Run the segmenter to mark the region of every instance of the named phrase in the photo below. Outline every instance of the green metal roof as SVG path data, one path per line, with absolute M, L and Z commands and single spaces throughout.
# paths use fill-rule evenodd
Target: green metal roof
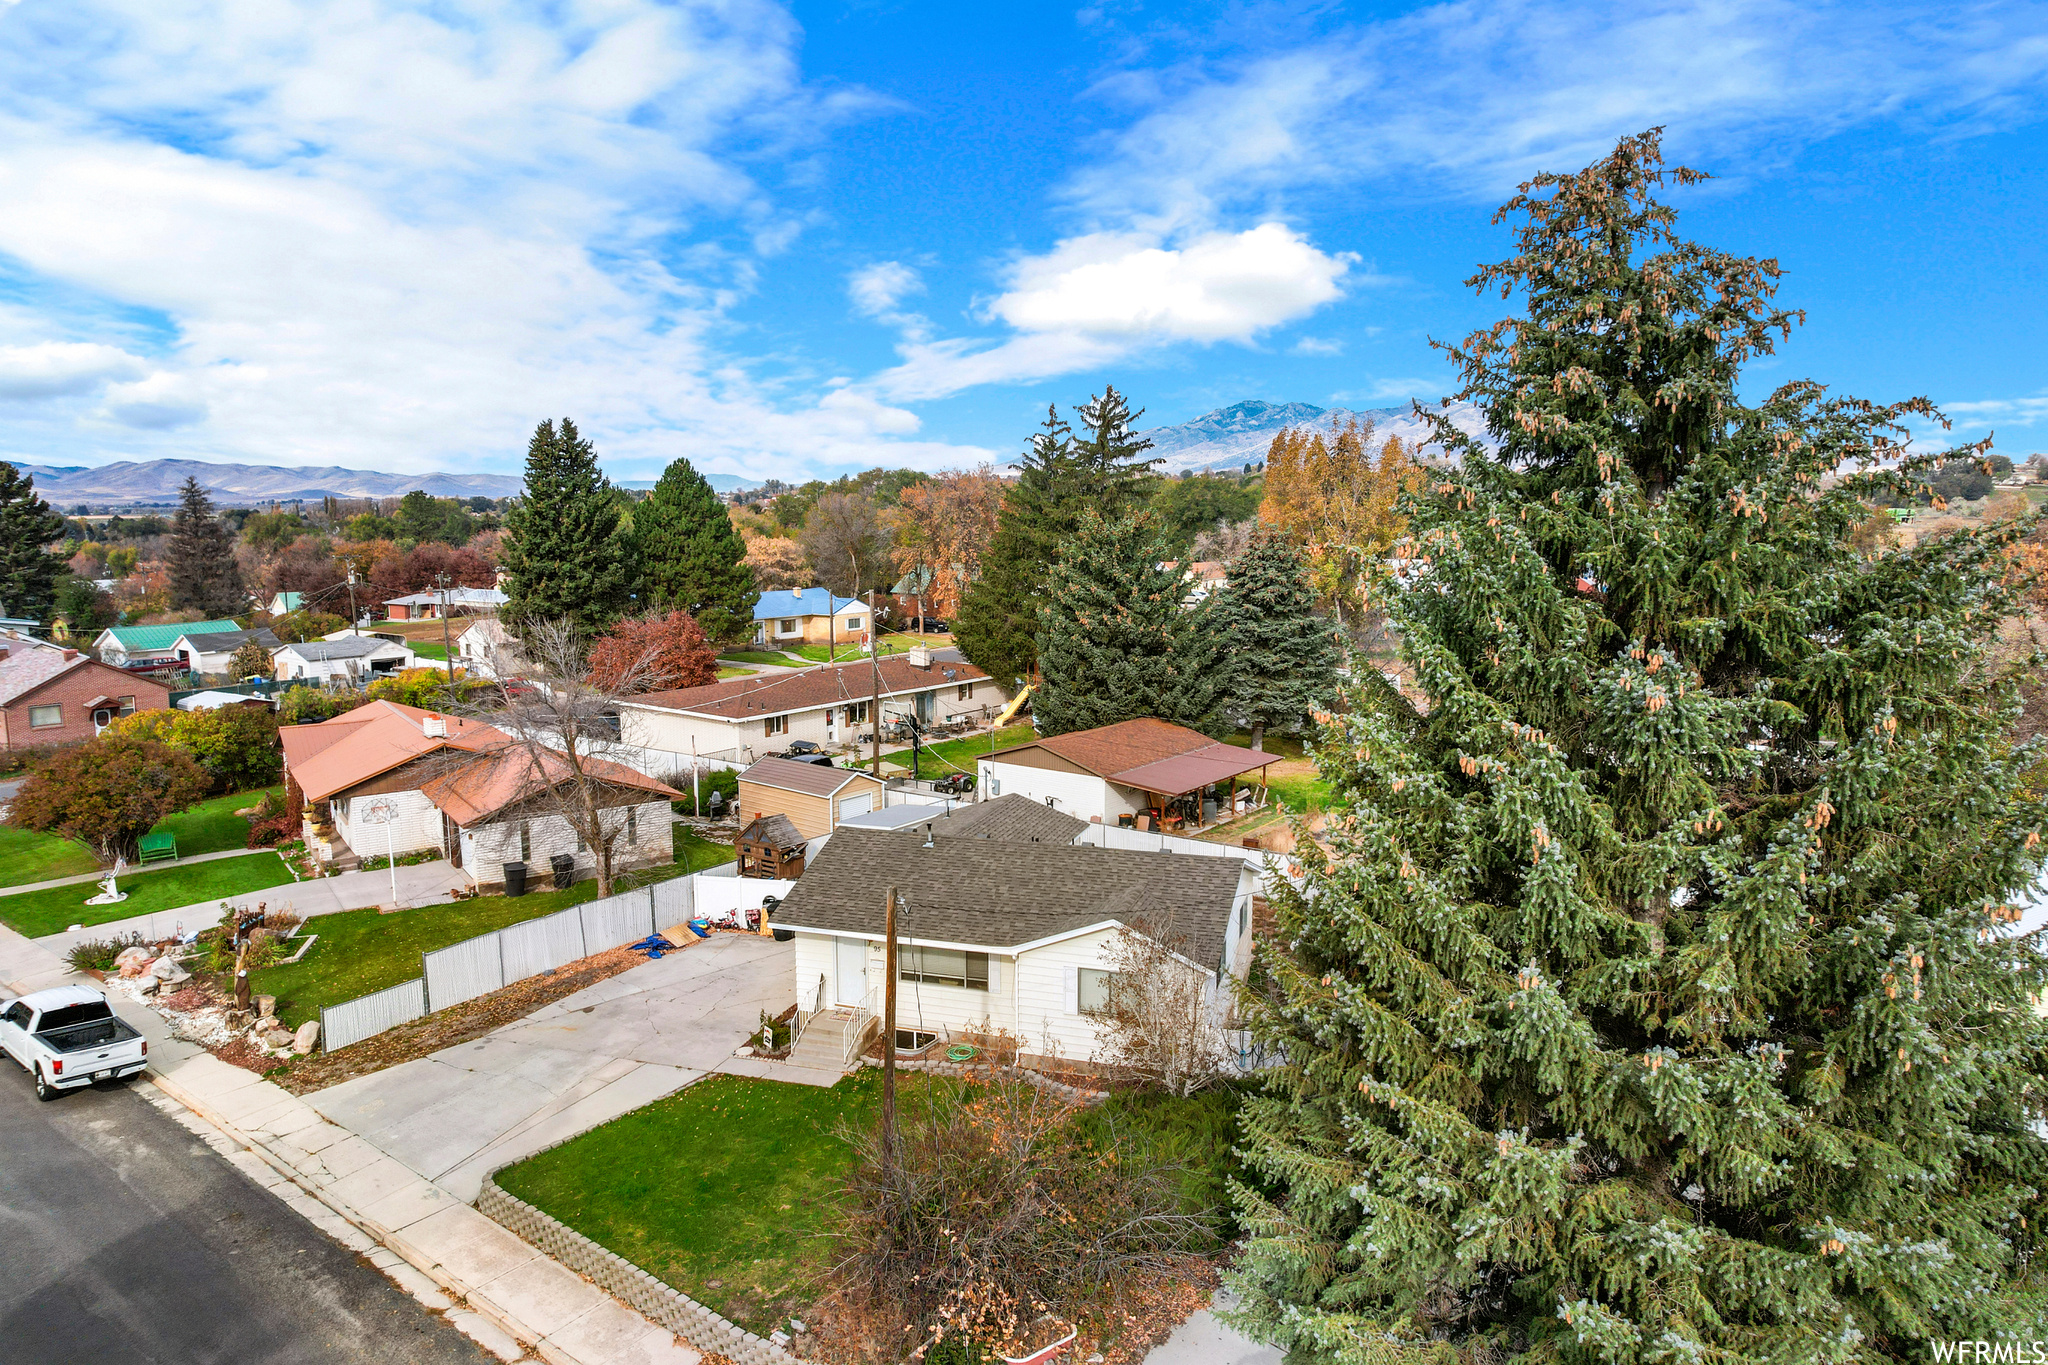
M 155 650 L 167 650 L 184 635 L 239 630 L 237 623 L 232 620 L 211 620 L 173 624 L 115 627 L 108 628 L 101 638 L 111 638 L 127 653 Z

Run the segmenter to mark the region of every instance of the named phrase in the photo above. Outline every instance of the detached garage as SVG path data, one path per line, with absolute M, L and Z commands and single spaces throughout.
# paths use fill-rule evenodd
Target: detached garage
M 741 822 L 750 822 L 762 816 L 784 815 L 804 838 L 809 839 L 830 833 L 844 820 L 870 812 L 884 805 L 884 783 L 857 769 L 822 766 L 769 757 L 758 761 L 739 775 L 738 800 Z

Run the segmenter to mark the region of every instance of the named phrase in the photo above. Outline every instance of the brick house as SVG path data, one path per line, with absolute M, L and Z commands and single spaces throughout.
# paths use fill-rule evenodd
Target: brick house
M 0 751 L 76 743 L 91 739 L 111 720 L 141 710 L 162 709 L 168 706 L 169 689 L 159 682 L 107 665 L 76 650 L 18 636 L 0 638 L 6 654 L 0 658 Z
M 553 754 L 538 769 L 526 750 L 494 726 L 385 701 L 374 701 L 321 723 L 285 727 L 280 731 L 287 777 L 304 795 L 304 827 L 309 847 L 323 864 L 348 869 L 368 857 L 436 850 L 482 889 L 502 888 L 504 863 L 524 862 L 535 877 L 545 875 L 552 855 L 568 854 L 578 876 L 593 875 L 597 859 L 566 819 L 552 808 L 551 792 L 567 779 L 564 760 Z M 586 758 L 604 777 L 603 821 L 621 831 L 613 853 L 614 872 L 673 860 L 669 801 L 680 793 L 623 765 Z

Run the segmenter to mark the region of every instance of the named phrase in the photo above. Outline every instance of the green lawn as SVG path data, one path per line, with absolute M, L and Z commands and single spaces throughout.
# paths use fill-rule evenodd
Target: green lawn
M 971 774 L 976 772 L 975 760 L 989 755 L 992 741 L 988 735 L 977 735 L 925 746 L 922 752 L 922 776 L 928 780 L 954 772 L 946 763 L 950 763 Z M 1037 737 L 1032 722 L 1026 721 L 1001 728 L 994 737 L 993 747 L 997 749 L 1027 742 Z M 906 749 L 899 752 L 883 754 L 883 763 L 907 770 L 911 767 L 912 752 Z
M 1329 809 L 1332 800 L 1330 784 L 1318 774 L 1306 756 L 1305 742 L 1302 738 L 1269 732 L 1264 738 L 1264 750 L 1274 754 L 1277 760 L 1273 770 L 1269 770 L 1269 788 L 1273 797 L 1297 812 L 1312 808 L 1319 811 Z M 1227 743 L 1250 748 L 1249 733 L 1240 732 L 1225 739 Z M 1257 774 L 1248 774 L 1247 780 L 1255 779 Z
M 449 652 L 439 640 L 409 640 L 408 644 L 411 650 L 418 656 L 444 662 L 449 658 Z
M 721 681 L 737 677 L 753 676 L 755 670 L 742 667 L 719 667 L 716 673 L 716 680 Z
M 850 1153 L 836 1133 L 842 1121 L 870 1122 L 879 1105 L 879 1072 L 865 1068 L 830 1089 L 716 1075 L 497 1174 L 499 1184 L 653 1275 L 764 1336 L 811 1302 L 834 1253 L 827 1232 Z M 907 1074 L 900 1079 L 899 1102 L 910 1103 L 925 1078 Z
M 0 888 L 89 873 L 99 870 L 98 858 L 88 847 L 59 836 L 0 826 Z M 181 856 L 243 848 L 246 844 L 249 825 L 233 812 L 257 804 L 264 793 L 258 790 L 214 798 L 160 821 L 152 832 L 171 832 L 177 837 Z
M 0 886 L 22 885 L 95 871 L 98 867 L 97 857 L 88 847 L 56 835 L 0 826 Z
M 821 644 L 803 644 L 787 646 L 788 651 L 812 662 L 842 662 L 867 658 L 866 648 L 856 642 L 840 642 L 833 653 L 828 653 L 828 646 Z M 906 652 L 922 642 L 934 648 L 951 648 L 954 642 L 951 636 L 932 634 L 923 636 L 911 635 L 886 635 L 879 643 L 879 652 L 883 657 Z
M 249 821 L 235 812 L 258 805 L 265 794 L 264 788 L 207 800 L 159 822 L 151 833 L 170 833 L 176 835 L 180 858 L 245 847 L 249 834 Z M 268 790 L 282 796 L 283 788 L 279 786 Z
M 789 666 L 793 661 L 783 653 L 757 650 L 741 650 L 728 652 L 719 656 L 720 662 L 762 665 L 776 665 Z
M 879 1071 L 866 1068 L 829 1089 L 719 1075 L 622 1117 L 497 1174 L 497 1183 L 650 1273 L 763 1335 L 809 1306 L 835 1253 L 829 1233 L 849 1152 L 837 1134 L 843 1124 L 871 1124 L 879 1104 Z M 1228 1150 L 1236 1137 L 1236 1093 L 1220 1089 L 1185 1100 L 1157 1094 L 1120 1095 L 1075 1117 L 1087 1135 L 1132 1157 L 1149 1152 L 1177 1167 L 1186 1209 L 1214 1212 L 1223 1232 L 1226 1175 L 1237 1171 Z M 910 1072 L 899 1079 L 899 1100 L 907 1113 L 922 1101 L 927 1077 Z
M 735 847 L 702 838 L 686 826 L 674 823 L 671 827 L 675 862 L 683 865 L 686 872 L 692 873 L 733 861 L 736 856 Z
M 392 986 L 421 975 L 420 955 L 505 926 L 536 918 L 596 898 L 597 882 L 586 879 L 565 890 L 533 891 L 523 897 L 494 896 L 426 906 L 389 914 L 372 909 L 318 916 L 308 928 L 320 938 L 299 963 L 260 970 L 253 978 L 255 990 L 278 997 L 277 1011 L 290 1028 L 317 1016 L 320 1009 Z M 732 859 L 732 848 L 685 835 L 677 840 L 678 855 L 688 849 L 692 862 L 629 875 L 621 880 L 637 886 Z
M 96 883 L 87 882 L 0 897 L 0 922 L 31 938 L 62 931 L 72 924 L 90 925 L 188 905 L 211 903 L 236 894 L 292 883 L 292 873 L 273 851 L 261 850 L 238 857 L 123 875 L 118 885 L 128 898 L 114 905 L 88 906 L 82 902 L 98 892 Z M 218 916 L 202 912 L 195 918 L 210 925 Z

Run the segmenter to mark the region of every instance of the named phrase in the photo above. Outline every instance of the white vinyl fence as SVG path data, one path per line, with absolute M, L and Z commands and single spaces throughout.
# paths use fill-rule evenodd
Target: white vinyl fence
M 766 896 L 786 897 L 794 882 L 763 879 L 742 879 L 698 873 L 578 905 L 422 954 L 422 976 L 387 990 L 321 1010 L 322 1047 L 333 1051 L 406 1022 L 571 963 L 583 957 L 644 939 L 661 929 L 700 917 L 719 922 L 744 922 L 745 912 L 759 908 Z
M 321 1011 L 321 1039 L 323 1048 L 330 1051 L 346 1046 L 426 1014 L 424 980 L 416 978 L 396 986 Z

